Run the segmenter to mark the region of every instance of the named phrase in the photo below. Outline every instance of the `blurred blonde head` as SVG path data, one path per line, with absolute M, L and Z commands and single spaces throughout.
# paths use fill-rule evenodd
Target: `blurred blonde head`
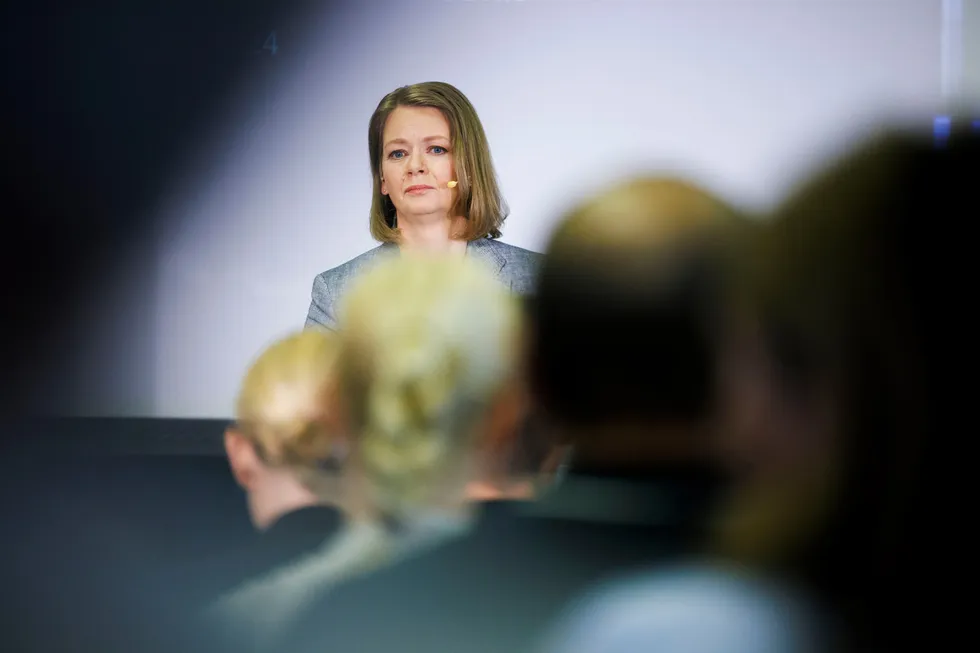
M 387 261 L 365 274 L 349 293 L 341 316 L 342 352 L 339 369 L 349 411 L 349 426 L 354 442 L 354 456 L 360 464 L 373 506 L 388 514 L 404 514 L 445 496 L 460 497 L 471 470 L 476 443 L 500 394 L 514 377 L 519 319 L 517 301 L 480 264 L 470 259 L 416 258 L 405 256 Z
M 226 448 L 238 481 L 247 491 L 255 491 L 260 478 L 266 478 L 272 473 L 291 478 L 314 495 L 316 500 L 332 502 L 338 500 L 337 474 L 329 469 L 344 448 L 332 401 L 335 385 L 335 369 L 340 344 L 335 334 L 324 331 L 308 330 L 287 336 L 265 349 L 249 368 L 242 383 L 235 410 L 236 424 L 226 435 Z

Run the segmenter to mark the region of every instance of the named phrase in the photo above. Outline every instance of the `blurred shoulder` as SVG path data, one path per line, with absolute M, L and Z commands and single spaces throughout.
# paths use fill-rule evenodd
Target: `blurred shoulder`
M 544 650 L 548 653 L 590 653 L 627 651 L 642 642 L 663 642 L 666 650 L 685 650 L 718 653 L 766 652 L 781 653 L 808 653 L 822 649 L 827 640 L 827 625 L 805 599 L 790 589 L 750 575 L 703 566 L 689 566 L 630 577 L 603 585 L 575 602 L 548 637 Z

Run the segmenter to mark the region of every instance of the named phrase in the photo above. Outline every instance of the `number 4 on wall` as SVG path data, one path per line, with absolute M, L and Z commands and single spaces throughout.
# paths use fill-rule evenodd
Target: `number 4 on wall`
M 271 55 L 276 55 L 278 50 L 277 36 L 277 32 L 274 30 L 269 33 L 266 39 L 262 48 L 264 50 L 268 50 Z

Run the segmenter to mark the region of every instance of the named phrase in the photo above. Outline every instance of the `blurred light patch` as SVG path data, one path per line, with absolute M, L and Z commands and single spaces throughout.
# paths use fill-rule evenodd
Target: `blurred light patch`
M 939 116 L 934 118 L 933 129 L 933 135 L 935 144 L 939 147 L 945 146 L 950 136 L 952 122 L 949 116 Z

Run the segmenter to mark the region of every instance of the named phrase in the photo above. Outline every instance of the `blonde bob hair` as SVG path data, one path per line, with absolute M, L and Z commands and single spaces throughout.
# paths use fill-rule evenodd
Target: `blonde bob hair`
M 421 506 L 462 469 L 476 445 L 481 422 L 488 416 L 491 406 L 515 373 L 520 312 L 517 301 L 481 264 L 471 259 L 401 257 L 383 262 L 363 275 L 347 295 L 340 317 L 342 349 L 338 370 L 347 405 L 353 452 L 360 462 L 374 506 L 394 516 Z
M 381 192 L 381 170 L 383 155 L 383 133 L 389 116 L 398 107 L 429 107 L 439 109 L 449 124 L 452 153 L 458 183 L 456 203 L 450 215 L 467 217 L 467 228 L 463 236 L 469 241 L 485 238 L 499 238 L 508 210 L 500 191 L 485 132 L 476 110 L 464 94 L 450 84 L 442 82 L 425 82 L 401 87 L 389 93 L 382 99 L 371 117 L 368 136 L 373 185 L 370 224 L 372 237 L 381 242 L 399 242 L 399 231 L 396 225 L 396 210 L 389 197 Z
M 332 408 L 336 377 L 336 364 L 339 352 L 339 340 L 336 334 L 323 330 L 305 330 L 280 339 L 264 350 L 251 365 L 244 378 L 236 405 L 236 431 L 252 442 L 258 456 L 268 465 L 291 468 L 305 485 L 316 492 L 326 468 L 335 462 L 342 443 Z

